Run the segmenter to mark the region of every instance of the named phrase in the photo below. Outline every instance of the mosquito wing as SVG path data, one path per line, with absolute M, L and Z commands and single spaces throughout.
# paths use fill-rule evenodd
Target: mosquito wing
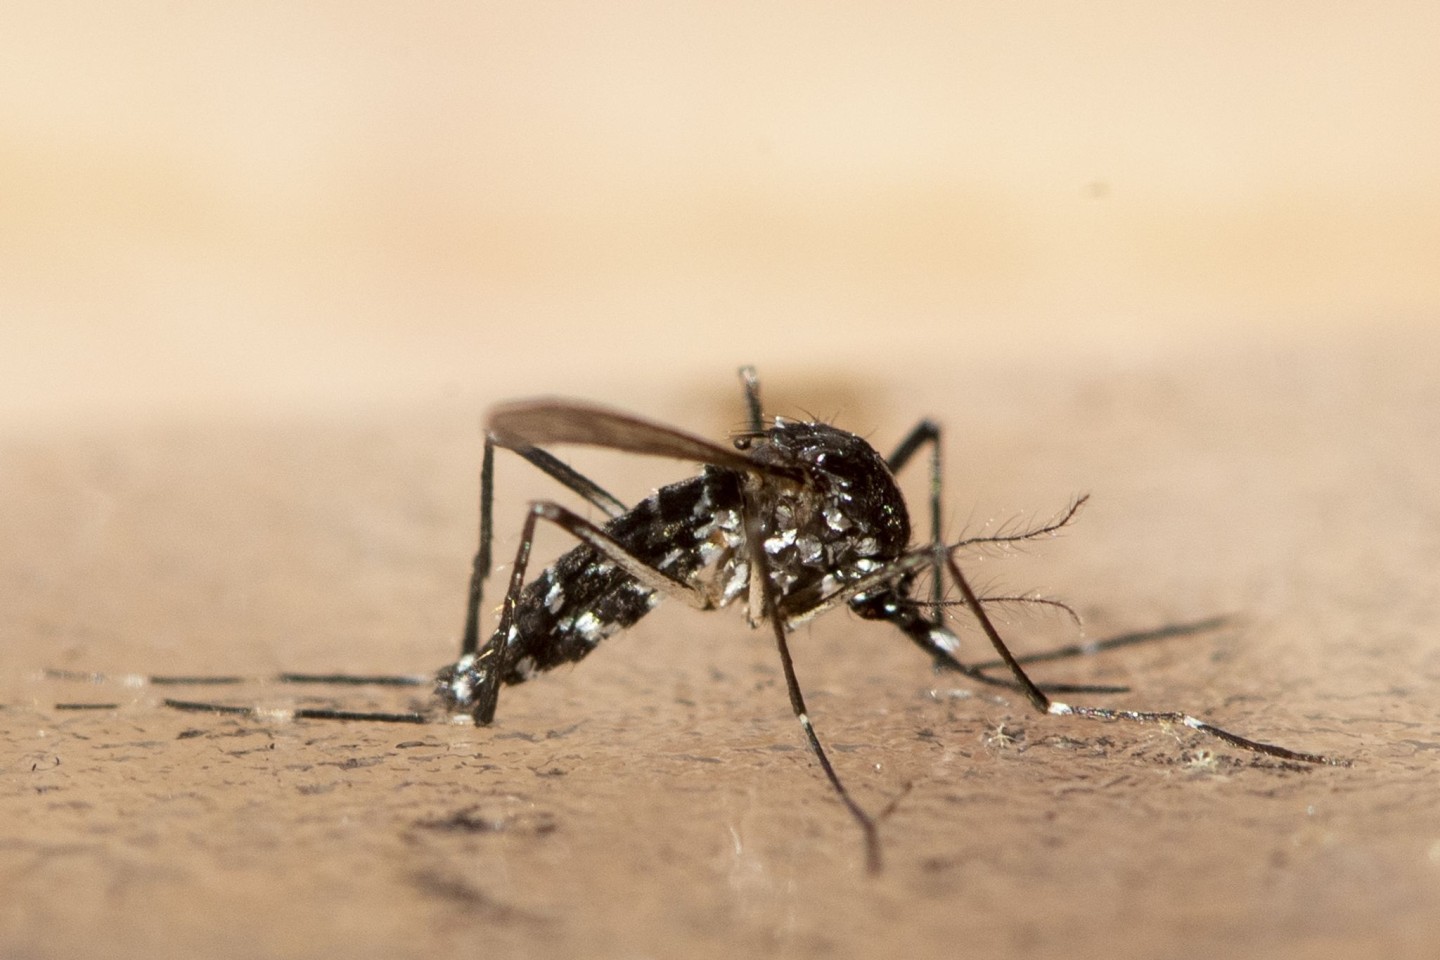
M 500 404 L 490 411 L 487 426 L 501 446 L 518 449 L 551 444 L 575 444 L 604 447 L 629 452 L 699 462 L 732 469 L 800 481 L 804 478 L 800 472 L 783 466 L 760 463 L 739 451 L 672 427 L 608 408 L 579 401 L 552 399 L 535 399 Z

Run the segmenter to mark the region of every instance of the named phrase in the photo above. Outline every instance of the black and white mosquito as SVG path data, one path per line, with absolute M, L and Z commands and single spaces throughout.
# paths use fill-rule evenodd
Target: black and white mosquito
M 435 694 L 445 711 L 485 726 L 495 717 L 500 689 L 588 655 L 607 637 L 638 622 L 665 597 L 707 611 L 740 602 L 752 627 L 769 629 L 776 642 L 788 695 L 809 749 L 837 796 L 863 831 L 868 868 L 877 871 L 880 861 L 877 819 L 854 800 L 835 770 L 811 721 L 786 638 L 799 625 L 842 604 L 864 619 L 889 622 L 925 653 L 937 668 L 1021 692 L 1040 714 L 1183 726 L 1247 750 L 1288 761 L 1329 765 L 1339 761 L 1241 737 L 1182 712 L 1125 710 L 1063 703 L 1051 693 L 1112 693 L 1125 688 L 1058 684 L 1041 688 L 1029 678 L 1022 664 L 1214 625 L 1210 622 L 1124 637 L 1027 658 L 1013 656 L 987 613 L 986 604 L 1002 598 L 979 598 L 956 561 L 957 551 L 981 543 L 1009 543 L 1047 536 L 1073 519 L 1084 497 L 1051 523 L 1016 534 L 945 543 L 942 537 L 941 429 L 928 419 L 917 424 L 887 458 L 861 438 L 825 423 L 764 416 L 757 376 L 746 367 L 741 372 L 749 425 L 725 446 L 660 423 L 584 402 L 550 399 L 516 401 L 493 408 L 487 422 L 480 478 L 479 546 L 473 562 L 459 659 L 434 677 Z M 530 504 L 496 626 L 481 646 L 480 611 L 492 564 L 494 453 L 509 449 L 608 516 L 599 524 L 550 499 Z M 544 449 L 569 443 L 701 463 L 700 475 L 661 488 L 631 508 Z M 894 477 L 928 447 L 930 465 L 929 538 L 916 546 L 906 504 Z M 1000 656 L 990 663 L 968 664 L 958 659 L 959 639 L 946 623 L 945 608 L 964 606 Z M 540 520 L 557 525 L 581 543 L 527 581 L 532 543 Z M 428 723 L 427 715 L 306 709 L 293 717 Z M 413 678 L 286 674 L 282 682 L 413 683 Z M 247 714 L 256 709 L 168 699 L 178 709 Z M 929 596 L 915 597 L 923 574 L 931 579 Z M 150 682 L 204 682 L 204 678 L 169 677 Z M 959 592 L 959 601 L 945 600 L 947 582 Z

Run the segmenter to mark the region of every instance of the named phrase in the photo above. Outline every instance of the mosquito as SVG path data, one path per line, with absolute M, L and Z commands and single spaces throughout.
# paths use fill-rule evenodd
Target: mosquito
M 842 604 L 863 619 L 888 622 L 923 651 L 937 669 L 1018 691 L 1042 714 L 1159 725 L 1180 725 L 1258 754 L 1307 764 L 1336 764 L 1344 761 L 1249 739 L 1179 711 L 1139 711 L 1072 704 L 1051 697 L 1057 693 L 1113 693 L 1124 687 L 1071 684 L 1036 685 L 1022 664 L 1155 638 L 1179 631 L 1163 629 L 1024 658 L 1011 654 L 985 607 L 1004 598 L 978 596 L 955 558 L 964 547 L 1039 539 L 1070 523 L 1086 499 L 1081 497 L 1049 524 L 1013 534 L 945 542 L 942 535 L 942 430 L 933 420 L 920 420 L 886 458 L 859 436 L 827 423 L 765 416 L 755 369 L 740 369 L 748 424 L 725 446 L 668 425 L 587 402 L 545 398 L 504 403 L 492 409 L 487 420 L 480 474 L 479 545 L 473 561 L 459 658 L 433 676 L 434 691 L 446 711 L 485 726 L 495 718 L 501 686 L 522 683 L 560 665 L 584 659 L 608 636 L 634 625 L 666 598 L 705 612 L 741 603 L 751 628 L 769 629 L 775 641 L 792 709 L 811 753 L 836 795 L 863 833 L 867 870 L 877 872 L 881 862 L 878 822 L 849 792 L 830 760 L 810 716 L 786 638 L 796 627 Z M 537 500 L 528 507 L 496 627 L 481 646 L 480 611 L 492 567 L 495 450 L 510 450 L 606 515 L 598 524 L 554 500 Z M 579 445 L 700 463 L 701 472 L 628 506 L 544 449 L 560 445 Z M 894 477 L 929 447 L 929 539 L 913 543 L 910 514 Z M 960 640 L 946 623 L 946 607 L 964 606 L 994 648 L 999 660 L 969 665 L 958 658 Z M 527 581 L 536 526 L 544 520 L 580 542 Z M 323 719 L 429 722 L 425 715 L 305 709 L 292 716 Z M 415 678 L 283 674 L 282 682 L 414 684 Z M 165 704 L 180 709 L 255 715 L 252 709 L 169 699 Z M 170 677 L 150 682 L 235 682 L 238 678 Z M 923 575 L 929 576 L 929 596 L 916 597 Z M 959 592 L 959 601 L 945 599 L 947 581 Z M 1178 629 L 1187 631 L 1216 625 L 1213 619 Z

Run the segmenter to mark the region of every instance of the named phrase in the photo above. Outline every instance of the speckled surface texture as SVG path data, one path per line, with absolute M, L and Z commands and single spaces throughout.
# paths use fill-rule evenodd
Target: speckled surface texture
M 1103 378 L 973 376 L 995 403 L 953 405 L 949 501 L 976 527 L 1057 508 L 1083 485 L 1094 504 L 1062 540 L 969 565 L 981 582 L 1042 589 L 1078 605 L 1093 636 L 1229 612 L 1239 616 L 1227 629 L 1049 668 L 1045 675 L 1133 684 L 1120 704 L 1185 708 L 1245 733 L 1355 759 L 1351 768 L 1296 769 L 1180 733 L 1039 718 L 1017 700 L 956 694 L 898 634 L 838 612 L 797 633 L 794 647 L 815 718 L 853 790 L 873 810 L 901 797 L 883 826 L 885 873 L 866 877 L 858 834 L 818 774 L 790 717 L 773 649 L 734 612 L 704 615 L 666 606 L 579 665 L 505 692 L 494 728 L 284 722 L 183 715 L 155 706 L 156 691 L 35 679 L 40 666 L 132 671 L 427 670 L 446 661 L 458 625 L 473 509 L 474 424 L 451 407 L 364 419 L 66 437 L 4 445 L 4 502 L 5 770 L 0 806 L 1 931 L 6 956 L 106 956 L 380 956 L 470 951 L 522 956 L 772 953 L 787 956 L 951 955 L 959 944 L 991 953 L 1198 957 L 1254 948 L 1273 956 L 1422 955 L 1435 941 L 1440 852 L 1434 784 L 1437 598 L 1436 389 L 1424 362 L 1363 350 L 1216 359 L 1202 373 L 1159 365 Z M 676 416 L 701 432 L 718 430 L 737 394 L 724 370 Z M 1001 621 L 1020 648 L 1066 639 L 1066 625 L 1028 612 Z M 540 482 L 516 464 L 503 465 L 502 518 Z M 310 703 L 284 687 L 222 690 L 226 703 Z M 409 697 L 326 691 L 341 706 L 405 706 Z M 902 385 L 866 415 L 904 424 Z M 57 712 L 55 702 L 108 700 L 119 710 Z M 634 487 L 654 463 L 607 463 Z

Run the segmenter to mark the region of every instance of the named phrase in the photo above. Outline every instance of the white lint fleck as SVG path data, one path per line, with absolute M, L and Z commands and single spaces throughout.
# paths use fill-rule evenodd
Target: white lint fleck
M 544 599 L 545 608 L 552 614 L 558 612 L 564 601 L 564 596 L 562 587 L 559 582 L 555 582 L 551 586 Z
M 603 627 L 600 620 L 593 611 L 587 611 L 574 620 L 574 630 L 587 642 L 593 644 L 604 638 Z

